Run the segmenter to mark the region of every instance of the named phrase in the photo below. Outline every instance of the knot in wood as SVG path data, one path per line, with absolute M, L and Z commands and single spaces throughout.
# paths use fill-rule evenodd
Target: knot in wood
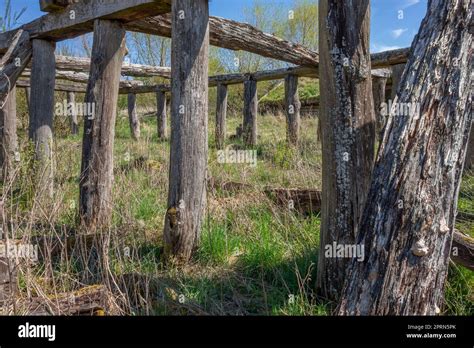
M 421 257 L 427 255 L 429 250 L 428 246 L 426 246 L 424 239 L 420 239 L 413 245 L 411 250 L 414 255 L 417 256 Z

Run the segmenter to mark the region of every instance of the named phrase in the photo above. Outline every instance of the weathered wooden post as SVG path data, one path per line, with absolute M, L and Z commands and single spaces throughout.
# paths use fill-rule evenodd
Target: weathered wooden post
M 70 119 L 70 122 L 71 134 L 75 135 L 78 134 L 79 128 L 77 110 L 75 102 L 75 93 L 73 92 L 67 92 L 67 100 L 68 110 L 70 110 L 70 114 L 68 115 Z
M 320 117 L 322 128 L 322 217 L 320 239 L 320 256 L 318 260 L 317 287 L 319 292 L 323 297 L 334 300 L 338 299 L 344 283 L 349 256 L 342 257 L 331 252 L 334 245 L 355 245 L 358 232 L 358 225 L 368 191 L 374 160 L 375 134 L 375 121 L 373 104 L 369 44 L 370 12 L 370 0 L 350 1 L 320 0 L 319 4 L 320 50 L 320 61 L 319 70 L 321 87 L 320 106 Z M 348 13 L 358 13 L 358 16 L 347 16 Z
M 120 22 L 100 19 L 95 21 L 90 75 L 86 93 L 85 102 L 92 107 L 93 115 L 84 115 L 84 129 L 81 172 L 79 188 L 80 192 L 80 204 L 79 209 L 82 225 L 89 230 L 108 226 L 111 220 L 112 206 L 113 162 L 113 152 L 117 104 L 122 63 L 125 52 L 125 31 Z
M 33 141 L 35 148 L 35 155 L 37 163 L 36 171 L 37 179 L 37 189 L 41 191 L 44 190 L 50 197 L 53 193 L 53 127 L 54 105 L 55 71 L 55 43 L 49 41 L 38 39 L 32 41 L 33 53 L 30 84 L 31 90 L 29 116 L 30 116 L 29 133 L 29 138 Z
M 244 82 L 244 105 L 243 128 L 243 139 L 244 143 L 248 146 L 257 146 L 257 114 L 258 110 L 257 87 L 257 81 L 250 78 Z
M 300 130 L 300 114 L 301 104 L 299 99 L 298 90 L 298 76 L 289 74 L 285 78 L 285 102 L 287 125 L 287 140 L 289 144 L 293 145 L 297 145 L 299 140 Z
M 405 68 L 405 64 L 400 64 L 392 66 L 392 79 L 391 94 L 391 98 L 392 102 L 393 102 L 397 94 L 397 90 L 401 81 L 402 76 Z
M 207 181 L 206 177 L 208 152 L 208 78 L 209 26 L 209 11 L 208 0 L 174 0 L 172 4 L 172 51 L 171 140 L 168 203 L 164 229 L 165 255 L 172 256 L 177 260 L 186 262 L 190 259 L 199 241 L 201 224 L 204 216 L 206 201 L 206 189 Z
M 130 127 L 131 132 L 133 140 L 138 140 L 140 137 L 140 123 L 137 112 L 136 107 L 136 94 L 132 93 L 128 93 L 128 112 Z
M 226 135 L 226 120 L 227 110 L 228 90 L 228 86 L 224 84 L 217 84 L 217 93 L 216 116 L 215 136 L 216 142 L 216 147 L 219 149 L 223 149 L 225 145 Z
M 471 128 L 468 144 L 466 154 L 464 168 L 466 170 L 474 169 L 474 125 L 472 125 Z
M 387 79 L 387 77 L 377 76 L 373 76 L 372 81 L 372 87 L 374 104 L 374 108 L 376 124 L 376 134 L 380 143 L 382 141 L 383 133 L 384 132 L 387 115 L 384 115 L 382 103 L 385 103 L 385 94 Z
M 25 90 L 25 96 L 27 108 L 29 111 L 30 105 L 31 89 L 30 87 L 26 87 Z
M 16 88 L 13 88 L 8 95 L 3 108 L 0 108 L 0 138 L 1 142 L 0 157 L 0 161 L 2 178 L 4 183 L 8 182 L 14 169 L 14 163 L 19 160 L 17 131 L 16 128 L 17 123 L 16 120 Z
M 167 106 L 166 93 L 163 89 L 158 89 L 156 93 L 157 103 L 157 124 L 158 138 L 162 140 L 167 139 Z

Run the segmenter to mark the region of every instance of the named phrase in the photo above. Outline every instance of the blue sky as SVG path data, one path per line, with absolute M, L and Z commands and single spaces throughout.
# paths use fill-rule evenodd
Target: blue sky
M 410 46 L 412 41 L 418 30 L 421 22 L 426 12 L 427 0 L 371 0 L 372 17 L 371 22 L 371 51 L 376 52 L 391 49 Z M 240 21 L 243 20 L 243 12 L 244 8 L 249 7 L 253 4 L 254 0 L 212 0 L 210 3 L 210 11 L 212 15 L 228 18 Z M 13 12 L 19 11 L 26 6 L 27 8 L 26 12 L 22 15 L 19 25 L 28 22 L 44 14 L 39 11 L 39 0 L 12 0 Z M 290 10 L 293 0 L 259 0 L 281 8 Z M 0 16 L 3 16 L 4 10 L 4 0 L 0 0 Z

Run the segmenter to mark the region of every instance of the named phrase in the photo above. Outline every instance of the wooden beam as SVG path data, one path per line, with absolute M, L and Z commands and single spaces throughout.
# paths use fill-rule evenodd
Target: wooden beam
M 289 144 L 293 145 L 297 145 L 299 141 L 300 127 L 300 113 L 301 105 L 298 94 L 298 77 L 294 75 L 287 75 L 285 79 L 285 107 L 287 126 L 287 140 Z
M 257 115 L 258 109 L 257 86 L 257 82 L 254 80 L 248 80 L 244 82 L 244 104 L 243 127 L 243 140 L 247 146 L 257 146 Z
M 226 121 L 227 109 L 228 93 L 228 89 L 227 85 L 219 84 L 217 87 L 216 110 L 215 140 L 216 146 L 218 149 L 222 149 L 225 147 L 226 133 Z
M 198 246 L 202 221 L 204 217 L 206 202 L 206 180 L 208 153 L 208 70 L 209 48 L 209 7 L 208 0 L 174 0 L 172 8 L 173 23 L 172 34 L 172 82 L 171 119 L 171 140 L 168 201 L 168 209 L 166 214 L 164 230 L 164 251 L 166 256 L 184 262 L 189 261 Z
M 385 68 L 395 65 L 402 64 L 406 64 L 408 57 L 411 48 L 403 48 L 401 49 L 392 50 L 371 54 L 372 69 L 376 69 Z
M 67 11 L 63 11 L 47 14 L 29 23 L 24 25 L 20 28 L 28 32 L 31 38 L 38 38 L 57 41 L 73 38 L 87 33 L 93 31 L 93 24 L 95 19 L 101 19 L 118 20 L 124 23 L 147 17 L 166 13 L 170 11 L 171 5 L 171 0 L 104 0 L 100 1 L 92 0 L 83 0 L 79 3 L 73 4 L 68 7 Z M 8 47 L 8 43 L 11 37 L 15 35 L 16 30 L 0 34 L 0 53 Z
M 29 131 L 29 137 L 33 142 L 35 146 L 35 157 L 38 164 L 36 168 L 36 188 L 40 197 L 49 198 L 53 193 L 53 127 L 54 105 L 55 73 L 55 60 L 54 55 L 55 47 L 55 43 L 43 40 L 36 39 L 32 41 L 33 49 L 33 61 L 31 75 L 31 90 L 29 116 L 30 116 Z
M 113 157 L 115 125 L 119 87 L 120 72 L 125 52 L 125 30 L 120 22 L 100 19 L 95 21 L 94 30 L 94 40 L 92 52 L 90 80 L 88 84 L 85 101 L 93 106 L 94 114 L 84 118 L 84 130 L 81 171 L 79 188 L 80 194 L 79 213 L 82 227 L 89 232 L 109 226 L 111 220 L 112 210 Z
M 79 2 L 81 0 L 40 0 L 40 10 L 43 12 L 54 12 L 62 10 L 67 6 L 71 4 Z
M 15 87 L 16 81 L 31 59 L 32 53 L 32 46 L 30 40 L 29 34 L 22 30 L 18 30 L 11 41 L 7 52 L 0 61 L 0 109 L 4 103 L 7 96 L 14 87 Z

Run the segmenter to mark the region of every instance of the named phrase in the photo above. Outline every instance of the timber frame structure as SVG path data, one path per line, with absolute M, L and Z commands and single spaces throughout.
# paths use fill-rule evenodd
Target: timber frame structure
M 207 149 L 208 87 L 217 87 L 216 142 L 218 148 L 225 147 L 225 125 L 228 85 L 243 84 L 245 92 L 243 124 L 243 138 L 248 146 L 255 146 L 257 139 L 257 82 L 284 79 L 288 143 L 298 144 L 299 118 L 298 77 L 319 78 L 319 55 L 306 47 L 280 39 L 246 24 L 209 15 L 208 0 L 87 0 L 75 1 L 41 0 L 42 9 L 49 13 L 17 29 L 0 34 L 0 104 L 4 120 L 16 119 L 16 115 L 12 101 L 15 97 L 15 87 L 27 89 L 30 114 L 30 137 L 36 147 L 36 157 L 44 169 L 40 187 L 53 189 L 51 144 L 54 140 L 52 127 L 54 91 L 68 92 L 68 100 L 74 101 L 74 93 L 86 93 L 86 101 L 96 105 L 95 118 L 85 121 L 80 188 L 80 209 L 81 223 L 89 230 L 106 227 L 111 210 L 110 193 L 112 187 L 114 126 L 118 94 L 128 94 L 130 122 L 133 137 L 138 139 L 140 126 L 136 112 L 136 93 L 155 93 L 157 101 L 157 127 L 159 138 L 166 139 L 167 105 L 166 93 L 171 93 L 171 150 L 170 171 L 175 174 L 170 177 L 167 214 L 165 224 L 165 251 L 185 260 L 189 259 L 198 238 L 205 202 L 204 182 L 207 163 Z M 207 67 L 209 44 L 233 50 L 243 50 L 294 65 L 287 68 L 243 74 L 229 74 L 209 77 Z M 172 38 L 171 68 L 122 63 L 126 51 L 124 39 L 127 30 Z M 386 100 L 387 81 L 391 81 L 391 68 L 406 63 L 410 52 L 409 48 L 371 54 L 372 75 L 378 102 Z M 54 54 L 56 42 L 76 37 L 94 31 L 94 45 L 91 59 L 60 56 Z M 9 162 L 4 159 L 15 155 L 16 147 L 11 142 L 17 138 L 2 132 L 4 166 Z M 131 80 L 120 80 L 121 76 L 144 77 L 158 76 L 172 81 L 168 84 L 153 85 Z M 396 91 L 397 81 L 394 77 L 391 89 Z M 71 125 L 77 128 L 77 114 Z M 179 54 L 186 51 L 187 60 Z M 201 63 L 189 65 L 189 60 Z

